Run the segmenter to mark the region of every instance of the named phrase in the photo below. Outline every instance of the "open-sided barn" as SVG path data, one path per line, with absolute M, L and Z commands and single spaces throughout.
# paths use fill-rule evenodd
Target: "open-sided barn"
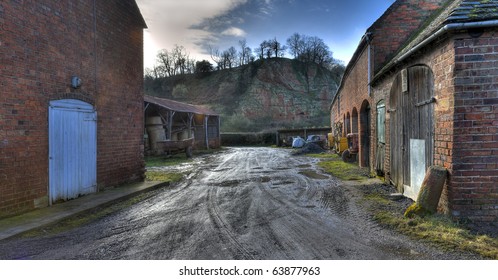
M 221 144 L 220 137 L 220 116 L 210 109 L 200 106 L 188 104 L 168 99 L 145 95 L 145 115 L 146 129 L 145 133 L 148 145 L 146 149 L 149 153 L 158 154 L 168 152 L 168 149 L 174 150 L 175 146 L 181 148 L 182 142 L 192 139 L 194 147 L 200 149 L 219 148 Z M 172 146 L 169 148 L 165 145 Z

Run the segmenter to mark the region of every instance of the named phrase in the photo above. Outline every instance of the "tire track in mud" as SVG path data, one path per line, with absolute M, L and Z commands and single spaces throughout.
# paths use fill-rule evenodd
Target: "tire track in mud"
M 323 237 L 322 232 L 309 232 L 320 228 L 319 221 L 315 216 L 313 211 L 309 211 L 306 209 L 315 207 L 301 206 L 296 204 L 292 201 L 275 196 L 268 188 L 267 186 L 259 185 L 259 189 L 265 196 L 277 204 L 275 215 L 269 215 L 260 210 L 258 214 L 260 220 L 264 220 L 263 226 L 276 247 L 285 255 L 286 259 L 293 259 L 297 256 L 302 259 L 304 255 L 304 258 L 344 258 L 347 252 L 341 248 L 334 248 L 335 244 L 328 244 L 326 249 L 321 242 L 315 242 Z M 320 191 L 316 185 L 306 197 L 311 198 Z M 309 191 L 309 189 L 303 189 L 300 193 Z
M 226 248 L 231 251 L 236 258 L 242 255 L 242 259 L 248 260 L 254 260 L 253 255 L 238 241 L 237 234 L 233 230 L 229 224 L 225 221 L 220 213 L 220 210 L 216 202 L 217 187 L 211 186 L 208 191 L 206 196 L 207 204 L 207 208 L 209 215 L 209 217 L 213 224 L 220 234 L 220 238 L 224 241 L 230 243 L 235 246 L 236 252 L 230 247 Z

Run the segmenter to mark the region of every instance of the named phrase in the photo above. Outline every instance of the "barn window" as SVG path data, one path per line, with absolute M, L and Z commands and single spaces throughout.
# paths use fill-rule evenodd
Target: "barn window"
M 381 143 L 385 144 L 385 115 L 386 111 L 385 104 L 384 100 L 382 100 L 377 103 L 377 138 L 379 143 Z

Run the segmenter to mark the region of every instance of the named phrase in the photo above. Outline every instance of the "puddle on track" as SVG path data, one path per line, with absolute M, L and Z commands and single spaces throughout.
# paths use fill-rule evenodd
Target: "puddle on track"
M 322 174 L 318 174 L 318 173 L 312 170 L 302 170 L 304 171 L 300 171 L 299 174 L 303 175 L 309 178 L 314 179 L 323 180 L 328 179 L 331 177 Z

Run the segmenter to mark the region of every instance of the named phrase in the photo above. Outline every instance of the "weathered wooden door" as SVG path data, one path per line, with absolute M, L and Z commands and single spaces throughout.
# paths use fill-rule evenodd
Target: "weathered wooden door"
M 393 181 L 397 186 L 402 187 L 406 196 L 416 199 L 421 184 L 427 168 L 433 164 L 434 134 L 434 91 L 432 70 L 425 66 L 414 66 L 400 73 L 396 79 L 393 85 L 390 98 L 391 112 L 391 177 Z
M 96 129 L 96 113 L 92 105 L 82 101 L 70 99 L 60 100 L 50 102 L 49 113 L 49 199 L 51 203 L 61 200 L 67 200 L 75 198 L 81 195 L 88 194 L 96 191 L 97 180 L 96 175 L 97 152 Z

